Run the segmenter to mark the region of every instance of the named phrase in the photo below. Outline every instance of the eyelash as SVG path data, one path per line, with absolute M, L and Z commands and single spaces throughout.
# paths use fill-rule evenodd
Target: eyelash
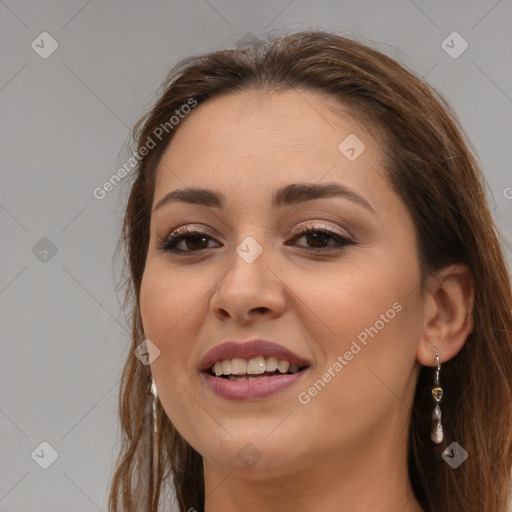
M 202 236 L 213 239 L 207 232 L 183 227 L 185 228 L 179 228 L 173 231 L 166 237 L 161 240 L 157 248 L 162 251 L 171 253 L 176 255 L 185 256 L 189 253 L 197 253 L 209 249 L 189 250 L 176 249 L 176 245 L 181 241 L 200 236 Z M 328 235 L 336 241 L 336 246 L 329 248 L 309 248 L 310 251 L 318 254 L 340 250 L 349 245 L 353 245 L 352 241 L 336 232 L 323 226 L 305 225 L 297 229 L 292 240 L 295 241 L 309 234 L 318 233 Z

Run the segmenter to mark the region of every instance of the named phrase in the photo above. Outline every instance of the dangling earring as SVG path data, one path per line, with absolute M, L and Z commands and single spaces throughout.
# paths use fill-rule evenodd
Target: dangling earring
M 155 382 L 154 381 L 152 377 L 151 392 L 153 396 L 152 410 L 153 416 L 153 430 L 155 433 L 158 431 L 157 422 L 157 401 L 158 393 Z
M 439 355 L 437 349 L 434 347 L 435 357 L 434 365 L 435 369 L 434 378 L 434 386 L 432 389 L 432 396 L 434 400 L 435 406 L 432 416 L 432 423 L 431 440 L 436 444 L 443 442 L 443 430 L 441 420 L 441 411 L 439 404 L 443 396 L 443 390 L 440 384 L 439 378 L 441 367 Z
M 151 390 L 151 394 L 153 395 L 152 412 L 152 421 L 153 425 L 152 434 L 152 444 L 151 442 L 152 450 L 152 474 L 151 487 L 153 493 L 159 477 L 159 465 L 160 443 L 160 434 L 158 433 L 157 414 L 157 403 L 158 393 L 155 382 L 152 377 Z

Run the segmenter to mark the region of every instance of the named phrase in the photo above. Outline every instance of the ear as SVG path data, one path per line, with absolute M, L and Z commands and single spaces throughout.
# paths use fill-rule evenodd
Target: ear
M 462 264 L 455 264 L 444 268 L 429 279 L 426 295 L 423 302 L 423 328 L 421 334 L 416 356 L 421 365 L 434 366 L 434 346 L 438 350 L 441 363 L 453 358 L 462 348 L 474 326 L 473 310 L 474 304 L 474 279 L 468 267 Z

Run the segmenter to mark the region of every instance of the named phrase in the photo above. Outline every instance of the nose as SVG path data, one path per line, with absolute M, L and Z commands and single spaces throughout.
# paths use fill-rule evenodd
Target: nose
M 269 255 L 271 250 L 263 250 L 255 259 L 245 256 L 249 251 L 254 250 L 254 246 L 246 245 L 242 243 L 230 258 L 226 258 L 226 267 L 222 273 L 222 277 L 218 282 L 210 303 L 210 309 L 213 315 L 224 321 L 230 318 L 241 324 L 249 323 L 264 315 L 269 319 L 281 316 L 286 308 L 286 287 L 278 270 L 273 270 Z

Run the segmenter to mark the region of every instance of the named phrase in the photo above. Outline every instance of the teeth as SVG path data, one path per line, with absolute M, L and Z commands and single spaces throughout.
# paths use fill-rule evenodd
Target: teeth
M 234 381 L 247 381 L 258 380 L 264 378 L 263 376 L 253 376 L 249 375 L 243 376 L 237 376 L 232 375 L 228 376 L 228 379 Z
M 256 376 L 269 372 L 276 372 L 277 370 L 281 373 L 297 373 L 299 370 L 299 366 L 295 364 L 291 364 L 285 360 L 279 360 L 274 356 L 266 358 L 259 356 L 248 360 L 240 358 L 235 358 L 231 360 L 227 359 L 222 361 L 217 361 L 212 367 L 212 372 L 217 376 L 229 376 L 230 380 L 254 380 L 260 378 Z M 246 375 L 251 375 L 248 377 L 242 377 Z
M 278 372 L 285 373 L 288 371 L 290 364 L 288 361 L 279 361 L 278 365 L 278 369 L 280 371 Z
M 248 379 L 248 377 L 246 376 L 240 376 L 230 375 L 229 378 L 229 380 L 234 381 L 247 381 Z
M 230 375 L 231 371 L 231 361 L 229 360 L 225 360 L 223 361 L 222 362 L 222 371 L 221 373 L 225 375 Z
M 250 374 L 256 375 L 260 374 L 265 373 L 266 369 L 266 365 L 265 360 L 262 356 L 255 358 L 249 360 L 247 364 L 247 373 Z
M 231 362 L 231 374 L 238 375 L 242 375 L 247 374 L 247 360 L 239 358 L 234 358 Z M 223 362 L 222 365 L 223 367 Z
M 273 357 L 269 357 L 266 361 L 266 371 L 271 372 L 275 372 L 278 368 L 278 362 L 277 358 Z

